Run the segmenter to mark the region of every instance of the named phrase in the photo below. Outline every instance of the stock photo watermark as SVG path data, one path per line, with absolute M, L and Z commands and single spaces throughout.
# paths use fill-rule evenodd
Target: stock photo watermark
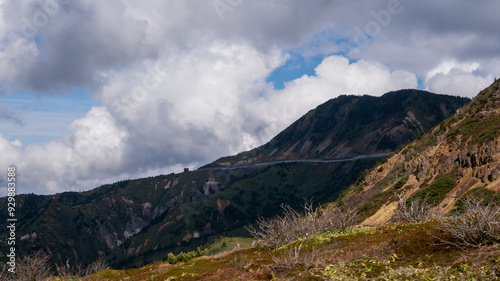
M 7 256 L 8 260 L 7 265 L 7 271 L 12 274 L 16 273 L 16 225 L 17 221 L 16 216 L 16 200 L 15 198 L 17 185 L 16 182 L 17 177 L 16 170 L 16 166 L 9 166 L 7 169 L 7 184 L 8 188 L 7 201 L 8 206 L 7 207 L 8 216 L 7 223 L 8 235 L 7 242 L 8 246 L 10 246 L 7 252 Z
M 24 49 L 33 55 L 37 55 L 37 49 L 36 38 L 39 34 L 40 30 L 48 25 L 50 21 L 50 19 L 55 17 L 61 12 L 61 5 L 66 5 L 73 0 L 45 0 L 37 6 L 32 16 L 22 18 L 21 34 L 16 36 L 14 33 L 9 33 L 7 36 L 12 43 L 13 41 L 12 47 L 16 55 L 22 55 Z
M 348 46 L 343 46 L 344 51 L 348 51 L 353 48 L 364 48 L 368 46 L 372 38 L 379 36 L 382 32 L 384 28 L 388 27 L 394 17 L 395 16 L 403 12 L 404 8 L 403 3 L 399 0 L 389 0 L 387 3 L 385 8 L 377 11 L 372 9 L 370 13 L 372 19 L 365 24 L 363 28 L 361 28 L 358 26 L 354 28 L 355 34 L 353 39 Z M 413 0 L 405 0 L 410 2 Z
M 214 0 L 212 3 L 213 6 L 215 11 L 221 20 L 224 20 L 224 15 L 228 12 L 233 12 L 235 8 L 241 5 L 245 0 Z

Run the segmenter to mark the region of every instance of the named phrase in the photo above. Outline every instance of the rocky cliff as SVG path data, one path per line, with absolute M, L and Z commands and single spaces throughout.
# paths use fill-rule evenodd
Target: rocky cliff
M 351 187 L 349 194 L 342 200 L 351 207 L 359 208 L 367 217 L 363 224 L 370 225 L 379 225 L 388 222 L 392 217 L 397 206 L 397 198 L 394 194 L 404 190 L 410 196 L 424 189 L 440 178 L 447 178 L 453 180 L 455 184 L 451 190 L 447 190 L 441 201 L 433 209 L 443 214 L 453 209 L 457 200 L 468 191 L 474 188 L 483 187 L 493 190 L 500 190 L 500 83 L 498 79 L 489 87 L 481 92 L 468 104 L 459 110 L 451 117 L 432 129 L 428 134 L 423 135 L 416 140 L 403 147 L 381 164 L 373 169 L 355 186 Z

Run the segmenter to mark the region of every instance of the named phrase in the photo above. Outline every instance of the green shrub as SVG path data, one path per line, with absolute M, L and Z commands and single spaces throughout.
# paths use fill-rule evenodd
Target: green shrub
M 370 202 L 365 203 L 363 207 L 361 208 L 359 212 L 362 213 L 364 213 L 375 207 L 375 204 L 374 203 L 370 201 Z
M 393 195 L 393 192 L 390 190 L 388 190 L 384 192 L 379 194 L 372 200 L 366 203 L 365 204 L 364 206 L 359 209 L 359 215 L 363 218 L 367 218 L 372 215 L 376 213 Z
M 369 170 L 365 170 L 360 176 L 357 180 L 355 185 L 357 186 L 358 185 L 364 180 L 366 176 L 369 172 Z
M 447 135 L 452 138 L 456 137 L 459 134 L 463 135 L 462 140 L 466 140 L 472 137 L 472 141 L 468 145 L 477 144 L 481 145 L 487 143 L 491 141 L 500 135 L 500 116 L 496 115 L 491 115 L 489 116 L 483 116 L 472 118 L 467 119 L 459 123 L 454 130 L 449 132 Z
M 399 189 L 405 185 L 408 180 L 408 177 L 404 177 L 406 178 L 403 178 L 397 182 L 394 186 L 394 189 Z
M 421 131 L 417 139 L 419 140 L 423 138 L 422 137 L 426 134 L 425 133 L 424 131 Z
M 498 136 L 499 132 L 498 128 L 493 128 L 485 130 L 478 135 L 478 142 L 481 146 L 483 143 L 487 143 L 493 140 Z
M 450 175 L 445 177 L 439 177 L 434 180 L 431 184 L 419 191 L 414 194 L 408 199 L 407 204 L 410 204 L 411 201 L 418 198 L 422 202 L 427 195 L 428 197 L 428 202 L 433 206 L 437 206 L 445 197 L 445 195 L 455 187 L 457 183 Z
M 167 256 L 167 261 L 171 264 L 176 264 L 182 262 L 187 262 L 197 257 L 200 257 L 205 255 L 209 252 L 206 249 L 202 250 L 198 247 L 196 251 L 187 252 L 187 253 L 182 252 L 177 255 L 172 254 L 174 253 L 169 253 Z
M 446 135 L 451 138 L 455 138 L 460 132 L 460 130 L 458 129 L 454 129 L 456 130 L 451 131 Z

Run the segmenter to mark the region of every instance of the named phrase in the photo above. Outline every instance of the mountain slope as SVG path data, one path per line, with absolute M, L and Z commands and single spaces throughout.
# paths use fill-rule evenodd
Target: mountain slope
M 500 83 L 499 79 L 489 87 L 479 93 L 471 102 L 449 118 L 415 141 L 403 147 L 384 163 L 374 169 L 356 186 L 351 188 L 343 200 L 349 206 L 361 209 L 367 218 L 364 223 L 368 225 L 378 225 L 383 224 L 390 220 L 397 205 L 397 197 L 392 193 L 406 191 L 409 195 L 422 195 L 432 188 L 437 187 L 433 192 L 440 195 L 434 202 L 436 210 L 443 214 L 453 209 L 458 199 L 473 188 L 484 187 L 491 190 L 500 190 Z
M 427 131 L 461 107 L 467 103 L 470 99 L 433 94 L 425 91 L 413 90 L 401 90 L 394 92 L 389 92 L 381 97 L 361 96 L 341 96 L 325 103 L 310 111 L 266 144 L 250 151 L 242 153 L 236 156 L 222 158 L 214 162 L 213 165 L 224 165 L 242 163 L 248 163 L 284 159 L 317 158 L 338 158 L 351 157 L 363 154 L 372 154 L 386 152 L 391 152 L 396 148 L 414 139 L 423 131 Z
M 19 206 L 17 213 L 19 223 L 16 233 L 20 239 L 17 245 L 20 254 L 40 249 L 51 254 L 55 263 L 88 263 L 103 255 L 114 268 L 138 266 L 165 258 L 167 253 L 191 250 L 214 239 L 219 235 L 243 235 L 242 227 L 255 221 L 258 215 L 268 217 L 280 212 L 280 203 L 287 203 L 296 208 L 303 202 L 303 198 L 313 199 L 317 203 L 326 203 L 335 200 L 345 188 L 354 183 L 363 170 L 373 167 L 377 159 L 361 159 L 357 161 L 333 163 L 294 163 L 233 169 L 202 169 L 195 171 L 120 182 L 103 186 L 87 192 L 68 192 L 51 196 L 21 195 L 16 198 Z M 430 128 L 466 103 L 467 99 L 432 94 L 420 91 L 406 90 L 387 94 L 380 98 L 345 96 L 330 101 L 305 115 L 265 146 L 235 157 L 226 158 L 227 162 L 252 162 L 271 159 L 352 156 L 397 150 L 401 144 L 418 136 L 421 131 Z M 0 211 L 0 219 L 6 220 L 6 210 Z M 8 229 L 0 229 L 0 236 L 6 237 Z M 0 202 L 1 209 L 6 206 L 4 197 Z M 217 167 L 217 163 L 209 166 Z
M 435 221 L 416 224 L 395 224 L 372 228 L 360 228 L 343 233 L 333 232 L 322 233 L 296 242 L 272 251 L 261 247 L 229 251 L 218 255 L 197 258 L 188 262 L 173 264 L 166 262 L 155 263 L 138 269 L 120 270 L 105 270 L 82 280 L 236 280 L 404 280 L 498 280 L 500 276 L 500 248 L 498 244 L 484 246 L 480 248 L 467 248 L 463 249 L 439 243 L 437 239 L 429 234 L 446 237 L 444 233 L 437 230 Z

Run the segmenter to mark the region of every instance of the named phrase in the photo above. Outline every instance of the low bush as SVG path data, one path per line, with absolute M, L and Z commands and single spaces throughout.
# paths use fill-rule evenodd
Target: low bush
M 399 198 L 399 202 L 392 220 L 396 222 L 413 223 L 421 222 L 426 221 L 432 218 L 433 214 L 431 213 L 432 205 L 428 203 L 428 195 L 422 199 L 416 197 L 407 202 L 407 191 L 397 195 Z
M 496 243 L 500 242 L 500 208 L 496 203 L 492 201 L 488 204 L 484 204 L 484 200 L 475 196 L 468 196 L 461 199 L 462 210 L 451 216 L 443 218 L 439 221 L 438 229 L 439 229 L 450 234 L 457 242 L 447 241 L 448 242 L 459 246 L 476 247 L 486 244 Z
M 85 275 L 91 275 L 95 273 L 101 272 L 101 271 L 109 268 L 109 267 L 106 261 L 102 258 L 98 258 L 97 260 L 88 265 L 85 271 Z
M 85 268 L 79 263 L 73 264 L 72 266 L 67 263 L 65 264 L 55 264 L 57 275 L 55 281 L 64 280 L 80 280 L 84 276 L 89 276 L 93 274 L 97 273 L 109 268 L 107 262 L 103 258 L 99 258 L 90 264 Z
M 11 275 L 1 280 L 27 280 L 32 281 L 43 280 L 52 276 L 53 273 L 51 269 L 50 260 L 50 256 L 40 251 L 39 251 L 28 256 L 24 256 L 22 259 L 18 259 L 16 263 L 16 274 L 15 278 Z
M 343 210 L 340 207 L 336 206 L 325 209 L 320 208 L 314 209 L 312 203 L 310 202 L 303 205 L 304 213 L 301 214 L 286 204 L 282 204 L 283 214 L 274 217 L 270 219 L 265 219 L 260 216 L 257 222 L 258 229 L 251 227 L 245 227 L 261 246 L 269 248 L 277 248 L 297 240 L 299 238 L 308 237 L 321 232 L 337 230 L 343 231 L 354 224 L 357 214 L 356 212 Z
M 274 264 L 272 268 L 277 274 L 281 271 L 285 271 L 290 270 L 298 266 L 311 267 L 315 265 L 320 261 L 321 257 L 317 253 L 314 246 L 311 251 L 305 249 L 305 241 L 301 241 L 295 245 L 290 245 L 288 249 L 283 249 L 282 251 L 276 252 L 272 251 L 271 254 Z

